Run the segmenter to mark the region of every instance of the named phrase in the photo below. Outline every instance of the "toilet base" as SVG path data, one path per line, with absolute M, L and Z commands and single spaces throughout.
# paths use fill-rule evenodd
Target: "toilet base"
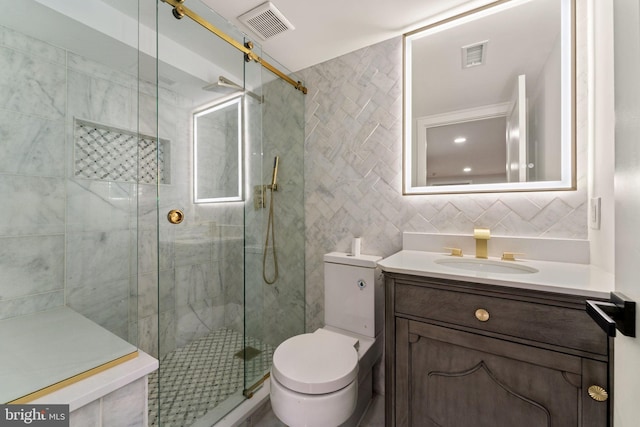
M 342 389 L 332 393 L 313 395 L 299 393 L 288 389 L 280 384 L 272 375 L 270 381 L 270 399 L 273 412 L 283 423 L 290 427 L 320 427 L 339 426 L 349 419 L 353 414 L 358 402 L 358 388 L 357 381 L 354 381 Z
M 340 427 L 357 427 L 360 423 L 368 408 L 373 396 L 373 384 L 372 380 L 373 376 L 371 371 L 369 371 L 368 375 L 361 379 L 358 385 L 358 393 L 356 407 L 352 414 Z

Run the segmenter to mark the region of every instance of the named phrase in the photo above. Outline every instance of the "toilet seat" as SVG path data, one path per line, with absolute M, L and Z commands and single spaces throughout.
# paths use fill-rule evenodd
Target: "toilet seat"
M 320 329 L 315 332 L 295 336 L 288 339 L 278 346 L 274 353 L 271 373 L 277 381 L 285 387 L 296 392 L 308 394 L 321 394 L 332 393 L 345 387 L 351 383 L 357 378 L 358 370 L 358 354 L 355 347 L 359 340 L 333 332 Z

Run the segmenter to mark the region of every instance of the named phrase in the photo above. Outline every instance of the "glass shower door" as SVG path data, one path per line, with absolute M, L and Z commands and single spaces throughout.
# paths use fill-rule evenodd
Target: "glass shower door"
M 248 125 L 247 146 L 248 172 L 247 199 L 245 203 L 245 306 L 245 395 L 249 396 L 259 388 L 270 369 L 273 351 L 284 340 L 305 331 L 304 278 L 304 94 L 256 63 L 248 63 L 245 68 L 246 86 L 260 95 L 260 103 L 249 101 L 247 111 Z M 258 46 L 254 46 L 253 52 L 281 70 L 287 70 L 265 54 Z
M 145 105 L 156 110 L 158 140 L 164 142 L 158 151 L 159 173 L 164 170 L 164 178 L 155 186 L 142 189 L 146 200 L 156 202 L 157 224 L 148 223 L 148 237 L 157 237 L 154 249 L 150 238 L 147 256 L 156 258 L 157 284 L 157 307 L 154 314 L 141 322 L 148 327 L 141 334 L 141 346 L 145 346 L 161 360 L 157 377 L 150 379 L 150 425 L 211 425 L 243 400 L 244 361 L 240 353 L 244 346 L 244 266 L 243 257 L 244 235 L 244 211 L 242 197 L 237 196 L 244 169 L 242 124 L 244 115 L 244 57 L 241 53 L 190 19 L 175 20 L 170 4 L 157 2 L 157 81 L 155 93 L 145 97 Z M 199 2 L 189 2 L 188 7 L 235 39 L 242 40 L 242 34 Z
M 212 425 L 256 391 L 269 371 L 274 348 L 287 337 L 304 332 L 303 94 L 253 62 L 245 62 L 244 54 L 190 19 L 175 20 L 170 4 L 158 1 L 155 92 L 141 95 L 140 105 L 155 113 L 158 144 L 158 185 L 139 187 L 148 220 L 154 212 L 156 221 L 144 221 L 141 256 L 154 268 L 157 283 L 156 306 L 149 316 L 140 320 L 140 346 L 160 359 L 160 370 L 150 381 L 150 425 Z M 191 2 L 186 6 L 240 43 L 246 42 L 242 33 L 199 2 Z M 277 186 L 272 185 L 274 160 L 277 156 L 280 165 Z M 263 55 L 257 46 L 253 52 Z

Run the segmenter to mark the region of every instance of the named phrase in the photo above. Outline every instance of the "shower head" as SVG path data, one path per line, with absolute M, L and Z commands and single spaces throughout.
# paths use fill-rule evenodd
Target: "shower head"
M 219 76 L 216 82 L 203 87 L 203 90 L 221 93 L 223 94 L 227 94 L 238 91 L 244 91 L 243 87 L 222 76 Z
M 242 92 L 247 94 L 258 101 L 259 103 L 263 103 L 263 97 L 257 95 L 253 92 L 247 91 L 241 86 L 223 76 L 219 76 L 217 82 L 204 86 L 202 89 L 206 91 L 215 92 L 220 94 L 227 95 L 236 92 Z

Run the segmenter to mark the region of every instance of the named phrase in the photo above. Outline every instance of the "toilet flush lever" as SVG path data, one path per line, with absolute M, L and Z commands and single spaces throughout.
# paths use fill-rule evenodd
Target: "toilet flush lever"
M 361 290 L 365 288 L 366 286 L 366 282 L 362 279 L 361 279 L 357 281 L 357 285 Z

